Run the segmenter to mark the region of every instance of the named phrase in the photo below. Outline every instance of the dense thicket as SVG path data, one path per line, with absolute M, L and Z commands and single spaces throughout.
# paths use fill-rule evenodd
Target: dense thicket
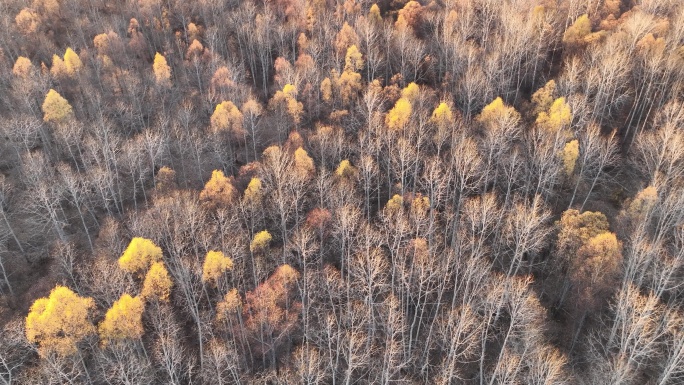
M 383 383 L 478 384 L 678 384 L 684 382 L 684 312 L 682 301 L 684 270 L 684 4 L 678 0 L 447 0 L 443 1 L 289 0 L 258 1 L 204 0 L 7 0 L 0 2 L 0 308 L 0 384 L 371 384 Z

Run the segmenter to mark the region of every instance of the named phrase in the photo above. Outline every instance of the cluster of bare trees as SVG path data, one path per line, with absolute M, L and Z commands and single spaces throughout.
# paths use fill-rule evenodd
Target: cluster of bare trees
M 70 0 L 9 0 L 0 5 L 0 203 L 0 384 L 260 384 L 436 383 L 441 384 L 676 384 L 684 381 L 684 107 L 684 6 L 675 0 L 448 0 L 443 2 L 342 0 L 194 1 L 133 0 L 123 3 Z M 55 291 L 88 305 L 65 316 L 51 305 Z M 149 258 L 142 270 L 127 268 L 130 258 Z

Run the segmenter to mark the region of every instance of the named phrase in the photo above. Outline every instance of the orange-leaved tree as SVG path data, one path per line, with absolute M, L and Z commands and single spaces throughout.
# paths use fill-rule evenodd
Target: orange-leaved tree
M 12 71 L 14 75 L 23 79 L 28 79 L 34 71 L 34 66 L 28 58 L 21 56 L 19 56 L 15 62 Z
M 283 341 L 294 327 L 298 318 L 301 304 L 292 299 L 293 290 L 296 286 L 296 282 L 299 277 L 299 273 L 289 265 L 285 264 L 278 267 L 268 279 L 252 291 L 246 294 L 245 303 L 243 307 L 243 315 L 245 319 L 245 325 L 254 340 L 258 341 L 258 345 L 254 346 L 255 350 L 261 353 L 264 358 L 269 351 L 273 360 L 275 359 L 275 351 L 279 343 Z

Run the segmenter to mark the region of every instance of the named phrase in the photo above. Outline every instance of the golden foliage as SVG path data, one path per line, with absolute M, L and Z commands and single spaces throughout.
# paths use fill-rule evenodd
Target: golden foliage
M 286 111 L 292 118 L 294 123 L 298 124 L 301 118 L 301 114 L 303 113 L 303 104 L 296 100 L 297 91 L 296 87 L 289 83 L 284 86 L 282 90 L 277 91 L 272 100 L 273 105 L 284 105 Z
M 315 172 L 315 168 L 314 161 L 302 147 L 298 147 L 294 153 L 294 163 L 295 171 L 298 176 L 302 178 L 307 179 L 313 176 Z
M 229 101 L 224 101 L 217 105 L 210 119 L 212 130 L 215 132 L 229 131 L 234 137 L 240 137 L 246 134 L 243 124 L 244 119 L 243 115 L 233 103 Z
M 268 246 L 272 239 L 271 234 L 267 230 L 263 230 L 256 234 L 253 238 L 250 244 L 250 250 L 254 252 L 264 249 Z
M 121 269 L 130 273 L 140 273 L 146 270 L 154 263 L 162 260 L 162 250 L 152 241 L 148 239 L 139 237 L 134 237 L 118 261 L 118 264 Z
M 245 201 L 251 204 L 260 204 L 262 197 L 262 184 L 260 179 L 254 176 L 250 181 L 244 193 L 244 197 Z
M 565 145 L 561 153 L 561 157 L 563 164 L 563 168 L 566 176 L 571 176 L 573 173 L 575 168 L 576 162 L 579 156 L 579 147 L 578 140 L 572 140 Z
M 664 38 L 660 37 L 656 39 L 652 33 L 647 33 L 637 44 L 637 51 L 646 58 L 656 58 L 662 56 L 662 55 L 666 48 L 666 43 Z
M 282 90 L 283 94 L 287 97 L 292 98 L 296 98 L 297 94 L 297 90 L 295 86 L 291 84 L 285 84 L 285 85 Z
M 12 71 L 14 75 L 23 79 L 28 79 L 34 71 L 34 66 L 28 58 L 21 56 L 19 56 L 16 61 L 13 67 Z
M 354 96 L 359 94 L 363 88 L 361 81 L 361 76 L 358 72 L 344 71 L 337 79 L 337 87 L 341 98 L 344 103 L 350 103 Z
M 210 251 L 206 254 L 203 266 L 202 282 L 212 282 L 216 283 L 221 276 L 227 271 L 233 269 L 233 262 L 231 258 L 227 257 L 220 251 Z
M 98 55 L 108 55 L 111 48 L 114 42 L 119 39 L 119 35 L 112 31 L 107 32 L 109 33 L 104 33 L 96 35 L 93 40 L 93 43 L 98 52 Z
M 437 108 L 433 112 L 431 118 L 432 122 L 439 127 L 445 127 L 454 124 L 454 119 L 452 111 L 448 104 L 445 102 L 441 102 Z
M 406 99 L 410 102 L 413 103 L 416 99 L 420 93 L 420 89 L 418 85 L 416 83 L 412 82 L 411 81 L 401 92 L 401 97 Z
M 557 247 L 560 253 L 568 258 L 576 254 L 577 250 L 589 241 L 589 239 L 609 230 L 609 224 L 605 215 L 599 212 L 594 212 L 588 211 L 581 213 L 577 210 L 573 209 L 569 209 L 562 213 L 561 219 L 558 223 L 559 230 Z
M 263 111 L 262 107 L 259 102 L 252 98 L 250 98 L 245 102 L 243 103 L 242 107 L 242 111 L 243 115 L 247 115 L 249 117 L 257 117 L 261 115 Z
M 505 105 L 501 97 L 497 97 L 496 99 L 486 106 L 483 109 L 476 119 L 479 122 L 489 128 L 496 125 L 518 124 L 520 119 L 520 115 L 513 107 Z
M 222 301 L 217 304 L 217 318 L 220 320 L 225 319 L 227 315 L 236 312 L 240 310 L 242 306 L 242 300 L 236 288 L 232 288 L 228 293 L 226 293 Z
M 157 52 L 154 59 L 153 66 L 153 70 L 157 84 L 163 86 L 171 86 L 170 78 L 171 80 L 171 69 L 168 65 L 166 60 L 164 56 Z
M 583 14 L 574 22 L 572 26 L 568 27 L 564 34 L 562 39 L 564 43 L 572 46 L 578 44 L 583 43 L 585 37 L 591 33 L 591 22 L 587 14 Z
M 71 76 L 75 75 L 77 73 L 81 70 L 83 66 L 82 62 L 77 54 L 71 48 L 67 48 L 64 57 L 64 63 L 66 68 L 66 72 Z
M 352 166 L 349 160 L 347 159 L 343 159 L 338 166 L 335 171 L 335 175 L 341 178 L 349 178 L 355 176 L 357 172 L 356 168 Z
M 615 277 L 621 266 L 622 260 L 622 246 L 614 233 L 606 231 L 590 238 L 577 252 L 577 257 L 572 260 L 570 272 L 570 278 L 577 283 L 581 283 L 580 287 L 579 300 L 583 302 L 583 306 L 590 305 L 594 302 L 598 302 L 597 292 L 606 291 L 610 291 L 614 285 L 612 281 Z
M 347 50 L 345 58 L 345 66 L 344 71 L 356 72 L 363 68 L 364 64 L 364 61 L 361 53 L 358 49 L 356 45 L 351 45 Z
M 219 208 L 225 208 L 229 207 L 235 197 L 237 192 L 230 181 L 221 170 L 214 170 L 210 179 L 205 185 L 204 189 L 200 192 L 200 199 L 207 208 L 211 210 Z
M 399 130 L 405 127 L 408 122 L 411 115 L 412 109 L 411 102 L 407 99 L 402 97 L 396 102 L 394 107 L 387 113 L 385 120 L 387 127 L 391 130 Z
M 168 193 L 173 190 L 176 186 L 176 172 L 172 169 L 166 166 L 162 166 L 158 171 L 156 177 L 156 183 L 155 187 L 156 191 L 162 194 Z
M 115 301 L 111 308 L 106 312 L 105 319 L 100 323 L 98 328 L 101 341 L 104 346 L 114 343 L 130 340 L 140 339 L 144 333 L 142 321 L 142 316 L 144 309 L 144 304 L 140 297 L 132 297 L 128 294 L 123 294 L 119 300 Z
M 402 210 L 403 208 L 403 199 L 400 195 L 396 194 L 386 203 L 385 210 L 386 210 L 391 213 L 398 212 Z
M 531 100 L 534 106 L 533 113 L 535 116 L 544 111 L 547 111 L 551 106 L 554 100 L 554 96 L 556 85 L 555 81 L 553 79 L 548 81 L 545 85 L 534 93 Z
M 382 22 L 382 18 L 380 10 L 377 4 L 374 3 L 369 9 L 368 18 L 371 22 L 377 25 L 381 23 Z
M 630 216 L 635 219 L 643 218 L 654 206 L 658 199 L 658 194 L 657 189 L 653 186 L 649 186 L 639 192 L 632 201 L 629 205 L 627 211 Z
M 89 320 L 89 311 L 95 307 L 94 299 L 81 297 L 66 287 L 57 285 L 50 293 L 49 297 L 36 300 L 31 307 L 26 318 L 25 328 L 26 336 L 29 342 L 39 344 L 38 352 L 42 357 L 54 352 L 63 356 L 71 355 L 77 352 L 77 344 L 85 337 L 95 332 L 95 327 Z
M 328 102 L 332 101 L 332 84 L 331 79 L 327 77 L 321 82 L 320 89 L 322 96 L 323 101 Z
M 50 69 L 50 73 L 54 78 L 59 79 L 66 78 L 69 74 L 65 62 L 58 55 L 54 54 L 52 57 L 52 65 Z
M 413 216 L 417 218 L 424 217 L 429 209 L 430 207 L 430 202 L 428 197 L 419 195 L 412 200 L 410 209 Z
M 46 122 L 60 123 L 64 123 L 73 118 L 73 113 L 72 108 L 68 101 L 52 88 L 48 92 L 42 105 L 42 110 L 44 114 L 43 120 Z
M 15 22 L 17 26 L 20 33 L 28 35 L 32 34 L 36 32 L 40 23 L 40 17 L 38 13 L 29 8 L 24 8 L 15 16 Z
M 144 300 L 153 299 L 157 299 L 163 301 L 168 301 L 170 293 L 173 283 L 163 262 L 155 262 L 150 268 L 145 277 L 142 290 L 140 295 Z
M 572 115 L 570 107 L 566 102 L 564 97 L 560 97 L 555 100 L 548 110 L 548 112 L 541 111 L 537 118 L 536 123 L 542 127 L 552 132 L 556 132 L 570 125 L 572 119 Z

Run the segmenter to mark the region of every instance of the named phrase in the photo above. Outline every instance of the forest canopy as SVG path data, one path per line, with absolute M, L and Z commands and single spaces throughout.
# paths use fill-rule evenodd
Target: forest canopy
M 0 206 L 0 384 L 393 384 L 672 385 L 684 383 L 684 93 L 684 2 L 673 0 L 266 0 L 184 1 L 176 0 L 7 0 L 0 2 Z

